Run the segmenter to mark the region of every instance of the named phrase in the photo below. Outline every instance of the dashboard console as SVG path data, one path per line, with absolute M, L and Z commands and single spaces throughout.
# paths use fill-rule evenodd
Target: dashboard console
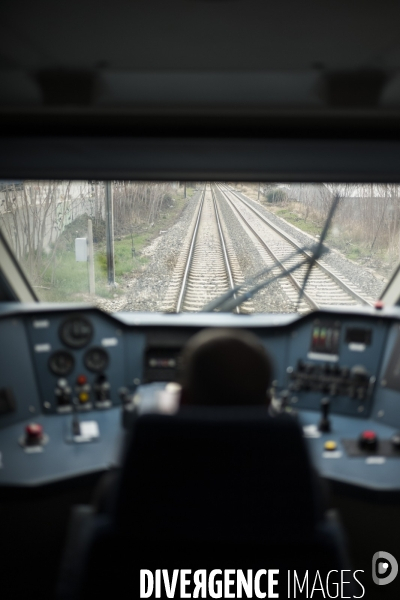
M 76 305 L 23 305 L 10 303 L 2 306 L 0 316 L 0 486 L 15 487 L 48 484 L 105 470 L 118 464 L 125 433 L 123 425 L 126 410 L 155 410 L 160 393 L 176 378 L 181 350 L 191 336 L 204 327 L 241 327 L 254 331 L 270 354 L 274 366 L 273 409 L 297 415 L 301 422 L 317 470 L 325 478 L 358 488 L 395 493 L 400 491 L 400 310 L 366 308 L 316 311 L 301 317 L 294 315 L 238 315 L 218 313 L 118 313 L 110 315 L 88 306 Z

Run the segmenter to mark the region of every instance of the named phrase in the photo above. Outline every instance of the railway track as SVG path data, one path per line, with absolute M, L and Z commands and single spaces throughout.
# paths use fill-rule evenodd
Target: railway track
M 253 241 L 264 258 L 264 262 L 272 267 L 274 275 L 282 273 L 281 286 L 291 302 L 297 305 L 297 300 L 307 269 L 306 264 L 290 274 L 287 270 L 299 262 L 299 256 L 304 258 L 308 255 L 297 242 L 277 227 L 249 202 L 240 197 L 235 191 L 222 184 L 215 184 L 215 187 L 230 206 L 238 219 Z M 325 306 L 334 305 L 339 306 L 372 305 L 372 300 L 361 295 L 359 291 L 331 268 L 319 259 L 312 270 L 301 300 L 298 307 L 298 312 L 305 312 Z M 293 253 L 294 248 L 300 254 L 287 261 L 288 256 Z
M 239 269 L 234 256 L 229 247 L 229 243 L 223 230 L 214 191 L 211 186 L 206 184 L 202 193 L 187 251 L 178 263 L 174 273 L 170 288 L 170 297 L 175 295 L 173 311 L 177 312 L 190 311 L 198 311 L 210 301 L 230 289 L 243 280 L 238 273 Z M 239 307 L 235 312 L 240 312 Z

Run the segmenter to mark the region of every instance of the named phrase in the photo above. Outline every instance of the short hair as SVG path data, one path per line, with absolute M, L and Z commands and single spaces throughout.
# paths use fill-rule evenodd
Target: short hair
M 266 351 L 256 336 L 249 331 L 238 329 L 206 329 L 193 336 L 189 341 L 183 351 L 181 367 L 181 382 L 185 401 L 189 404 L 200 405 L 229 406 L 262 405 L 266 406 L 269 402 L 268 389 L 271 385 L 272 373 L 272 363 Z

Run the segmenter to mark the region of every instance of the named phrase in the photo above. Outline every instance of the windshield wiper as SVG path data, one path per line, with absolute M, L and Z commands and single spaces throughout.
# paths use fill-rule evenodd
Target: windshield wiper
M 326 237 L 333 217 L 338 205 L 340 198 L 338 194 L 336 194 L 333 200 L 319 240 L 319 242 L 315 249 L 311 258 L 310 259 L 308 268 L 301 287 L 297 301 L 296 308 L 296 312 L 298 309 L 305 290 L 306 285 L 308 281 L 311 271 L 315 264 L 318 259 L 322 255 L 323 249 L 323 243 Z
M 269 284 L 285 275 L 294 271 L 308 262 L 308 259 L 305 259 L 276 276 L 271 279 L 264 279 L 258 284 L 253 285 L 250 290 L 241 295 L 234 298 L 238 292 L 251 284 L 256 280 L 263 276 L 270 274 L 273 270 L 277 268 L 277 265 L 269 266 L 252 276 L 242 283 L 237 285 L 210 302 L 202 308 L 200 312 L 211 312 L 217 310 L 225 312 L 232 310 L 232 306 L 234 308 L 250 298 L 261 289 Z M 282 265 L 289 261 L 300 253 L 314 252 L 314 247 L 303 247 L 290 254 L 281 261 Z M 328 251 L 323 249 L 320 255 Z
M 291 267 L 280 273 L 272 278 L 269 278 L 252 287 L 250 290 L 237 297 L 227 301 L 220 307 L 219 312 L 230 312 L 238 306 L 244 302 L 251 299 L 255 294 L 275 281 L 290 274 L 298 269 L 308 263 L 308 259 L 304 259 L 304 260 Z M 324 250 L 324 253 L 328 251 L 329 250 Z
M 209 303 L 201 309 L 201 312 L 210 312 L 219 309 L 220 312 L 230 312 L 245 301 L 249 300 L 259 291 L 273 282 L 293 272 L 308 263 L 308 268 L 301 287 L 297 301 L 296 310 L 297 311 L 304 293 L 305 288 L 312 269 L 318 259 L 330 250 L 323 247 L 323 243 L 326 237 L 333 217 L 340 199 L 339 195 L 335 195 L 333 200 L 318 243 L 310 249 L 308 248 L 300 248 L 281 261 L 282 266 L 283 264 L 302 252 L 306 256 L 304 260 L 278 274 L 272 278 L 263 279 L 259 284 L 253 285 L 250 290 L 238 296 L 235 295 L 250 283 L 264 275 L 269 274 L 272 270 L 276 268 L 276 265 L 269 267 L 253 276 L 242 284 L 238 285 L 233 288 Z M 307 255 L 310 250 L 312 255 Z

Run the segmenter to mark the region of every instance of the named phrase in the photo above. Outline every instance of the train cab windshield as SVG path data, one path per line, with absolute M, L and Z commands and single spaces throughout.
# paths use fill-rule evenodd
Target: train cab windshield
M 303 313 L 328 306 L 369 306 L 380 297 L 400 257 L 400 219 L 399 186 L 395 184 L 358 184 L 242 182 L 122 181 L 0 181 L 0 227 L 38 299 L 45 302 L 73 302 L 93 304 L 108 312 L 127 311 L 185 312 L 218 311 L 241 313 Z
M 268 597 L 313 597 L 315 571 L 321 579 L 322 597 L 334 597 L 332 585 L 342 586 L 341 597 L 393 598 L 377 589 L 396 579 L 399 535 L 400 387 L 400 311 L 399 307 L 400 205 L 398 184 L 213 180 L 0 180 L 0 366 L 0 507 L 4 513 L 1 551 L 7 558 L 4 580 L 6 599 L 25 597 L 25 580 L 18 575 L 22 563 L 42 600 L 66 600 L 123 597 L 175 597 L 161 591 L 161 571 L 168 590 L 179 573 L 208 572 L 253 573 L 255 587 L 263 569 L 270 574 Z M 389 575 L 380 565 L 391 565 Z

